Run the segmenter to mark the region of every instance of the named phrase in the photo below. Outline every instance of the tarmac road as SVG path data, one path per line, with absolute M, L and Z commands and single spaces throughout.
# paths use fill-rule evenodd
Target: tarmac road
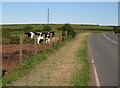
M 97 74 L 97 77 L 94 78 L 98 78 L 97 82 L 98 81 L 100 86 L 118 86 L 118 39 L 117 35 L 113 34 L 109 34 L 111 33 L 107 34 L 91 34 L 88 39 L 88 44 L 89 50 L 91 55 L 90 55 L 92 59 L 93 59 Z

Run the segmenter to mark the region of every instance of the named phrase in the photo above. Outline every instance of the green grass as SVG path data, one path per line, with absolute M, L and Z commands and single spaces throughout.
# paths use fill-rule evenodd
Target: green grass
M 25 59 L 20 67 L 14 70 L 8 75 L 7 75 L 2 78 L 2 85 L 4 86 L 11 83 L 12 82 L 13 82 L 22 77 L 32 70 L 35 66 L 39 64 L 44 60 L 48 58 L 50 54 L 52 54 L 56 51 L 57 51 L 62 47 L 69 41 L 70 41 L 70 38 L 66 38 L 64 42 L 60 43 L 54 43 L 52 46 L 52 48 L 44 50 L 44 51 L 38 54 L 33 54 L 29 56 L 26 56 Z
M 90 79 L 89 66 L 87 58 L 87 47 L 86 40 L 84 40 L 80 42 L 80 47 L 77 53 L 76 57 L 79 64 L 81 64 L 81 69 L 78 70 L 74 76 L 73 74 L 73 77 L 71 81 L 71 82 L 73 85 L 74 86 L 88 86 L 88 82 Z
M 12 82 L 16 80 L 24 75 L 32 69 L 39 63 L 41 62 L 48 57 L 48 56 L 47 52 L 43 52 L 39 54 L 34 55 L 36 54 L 32 55 L 30 56 L 32 57 L 27 57 L 24 61 L 20 67 L 12 71 L 10 75 L 4 76 L 2 80 L 2 84 L 3 86 Z
M 9 29 L 21 29 L 25 27 L 26 26 L 30 26 L 34 28 L 36 30 L 42 30 L 43 26 L 47 24 L 17 24 L 15 25 L 2 25 L 3 30 L 4 29 L 8 28 Z M 70 25 L 74 28 L 81 29 L 111 29 L 114 27 L 110 26 L 105 26 L 93 25 L 89 25 L 85 24 L 87 25 L 78 24 L 80 25 L 76 24 L 72 24 Z M 53 30 L 56 30 L 57 28 L 62 26 L 64 24 L 49 24 Z
M 11 44 L 15 44 L 17 43 L 18 45 L 19 41 L 17 37 L 18 34 L 20 34 L 20 32 L 33 31 L 34 31 L 38 32 L 43 31 L 43 27 L 47 24 L 17 24 L 15 25 L 2 25 L 2 39 L 3 37 L 2 42 L 2 44 L 8 45 Z M 84 32 L 88 31 L 89 32 L 96 32 L 100 31 L 105 32 L 113 31 L 113 27 L 111 26 L 106 26 L 92 25 L 84 25 L 80 24 L 82 25 L 78 24 L 80 25 L 74 24 L 70 24 L 72 28 L 76 30 L 77 31 Z M 59 28 L 63 26 L 65 24 L 49 24 L 50 28 L 51 26 L 52 31 L 55 31 L 55 33 L 57 32 L 57 28 Z M 27 26 L 29 26 L 33 28 L 32 30 L 23 29 Z M 27 41 L 29 41 L 28 39 Z M 17 38 L 14 38 L 15 37 Z M 9 41 L 6 41 L 7 40 Z

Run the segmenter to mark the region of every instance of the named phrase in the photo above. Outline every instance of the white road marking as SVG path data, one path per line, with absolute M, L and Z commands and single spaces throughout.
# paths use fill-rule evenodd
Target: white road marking
M 100 84 L 97 72 L 94 62 L 93 58 L 91 56 L 92 64 L 94 71 L 95 76 L 96 86 L 99 86 L 100 88 Z
M 95 78 L 96 86 L 100 87 L 100 83 L 97 71 L 96 69 L 94 60 L 91 52 L 89 51 L 90 55 L 90 57 L 93 69 Z M 90 47 L 88 43 L 88 49 L 90 50 Z
M 103 35 L 104 37 L 114 43 L 118 44 L 119 43 L 109 38 L 104 34 Z

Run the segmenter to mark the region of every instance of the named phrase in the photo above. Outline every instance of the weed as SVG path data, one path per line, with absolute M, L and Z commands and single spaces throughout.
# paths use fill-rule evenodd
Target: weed
M 88 84 L 88 82 L 90 78 L 89 70 L 89 66 L 87 58 L 87 47 L 86 40 L 82 40 L 84 41 L 81 41 L 79 51 L 77 53 L 76 57 L 78 62 L 82 65 L 81 69 L 76 72 L 76 75 L 74 75 L 71 82 L 72 82 L 73 86 L 87 86 Z

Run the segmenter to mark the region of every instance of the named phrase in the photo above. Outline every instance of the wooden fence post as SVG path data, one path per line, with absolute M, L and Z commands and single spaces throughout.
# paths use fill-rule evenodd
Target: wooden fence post
M 61 41 L 61 32 L 59 32 L 59 44 Z
M 23 52 L 23 34 L 21 34 L 20 37 L 20 46 L 19 55 L 20 59 L 19 57 L 19 63 L 22 64 L 22 60 Z
M 36 55 L 37 53 L 37 36 L 34 36 L 34 45 L 35 51 L 34 49 Z
M 68 33 L 67 29 L 65 32 L 65 37 L 67 37 Z
M 62 32 L 60 32 L 60 42 L 62 42 Z

